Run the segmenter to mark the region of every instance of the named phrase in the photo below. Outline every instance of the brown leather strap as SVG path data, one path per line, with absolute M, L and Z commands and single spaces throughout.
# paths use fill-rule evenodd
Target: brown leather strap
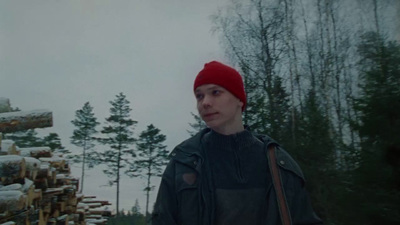
M 275 146 L 271 146 L 268 148 L 269 162 L 270 167 L 274 188 L 276 193 L 279 210 L 282 223 L 282 225 L 291 225 L 291 220 L 290 218 L 288 206 L 287 206 L 284 194 L 281 180 L 278 167 L 277 165 Z

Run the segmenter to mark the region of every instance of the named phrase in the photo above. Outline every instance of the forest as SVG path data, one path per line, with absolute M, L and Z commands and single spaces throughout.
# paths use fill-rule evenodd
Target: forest
M 315 210 L 326 224 L 399 224 L 400 220 L 400 62 L 400 35 L 395 11 L 396 1 L 354 1 L 326 0 L 304 1 L 283 0 L 273 1 L 253 0 L 249 1 L 232 1 L 231 5 L 213 16 L 214 30 L 219 36 L 229 58 L 241 71 L 247 91 L 248 105 L 243 118 L 251 129 L 257 132 L 267 134 L 280 142 L 302 167 Z M 192 126 L 198 128 L 202 124 L 197 120 Z

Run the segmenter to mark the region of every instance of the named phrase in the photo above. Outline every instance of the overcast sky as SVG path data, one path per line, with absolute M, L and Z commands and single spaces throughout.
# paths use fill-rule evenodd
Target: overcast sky
M 218 36 L 211 33 L 212 24 L 210 17 L 218 8 L 227 4 L 229 0 L 91 0 L 71 1 L 12 0 L 0 2 L 0 97 L 10 98 L 11 106 L 24 110 L 47 109 L 53 112 L 54 127 L 50 128 L 40 129 L 40 133 L 55 132 L 59 134 L 65 147 L 72 150 L 76 148 L 70 144 L 73 127 L 70 121 L 74 119 L 75 111 L 81 108 L 85 102 L 90 101 L 99 122 L 103 123 L 105 117 L 109 116 L 110 100 L 114 100 L 118 93 L 123 92 L 131 103 L 132 119 L 139 121 L 135 131 L 136 136 L 151 123 L 167 136 L 166 144 L 169 150 L 190 136 L 186 131 L 189 127 L 188 123 L 193 121 L 190 112 L 196 112 L 192 88 L 194 78 L 206 62 L 213 60 L 226 62 L 223 50 L 219 44 Z M 115 187 L 104 187 L 108 178 L 100 172 L 91 170 L 85 180 L 85 195 L 95 195 L 100 199 L 109 200 L 115 208 Z M 121 191 L 120 208 L 131 209 L 137 197 L 143 212 L 145 207 L 144 180 L 123 178 Z M 80 168 L 73 168 L 73 175 L 80 176 Z M 152 205 L 157 194 L 153 191 L 151 201 Z

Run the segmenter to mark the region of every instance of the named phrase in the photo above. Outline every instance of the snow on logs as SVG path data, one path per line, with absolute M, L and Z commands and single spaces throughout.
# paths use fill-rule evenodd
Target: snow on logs
M 10 102 L 8 98 L 6 98 L 0 97 L 0 113 L 5 112 L 10 112 L 11 110 Z
M 0 225 L 25 224 L 36 224 L 40 225 L 61 224 L 74 224 L 78 225 L 93 224 L 105 224 L 108 216 L 112 216 L 110 210 L 95 209 L 97 214 L 102 214 L 102 216 L 90 216 L 96 214 L 89 211 L 100 206 L 111 205 L 106 201 L 97 201 L 93 200 L 87 204 L 79 203 L 84 199 L 84 195 L 75 193 L 79 188 L 79 179 L 70 176 L 70 168 L 67 160 L 61 155 L 54 153 L 48 146 L 40 147 L 20 148 L 11 140 L 2 140 L 2 136 L 1 132 L 8 133 L 30 129 L 37 128 L 51 127 L 53 123 L 52 112 L 45 110 L 41 110 L 10 112 L 12 110 L 9 99 L 0 97 Z M 80 208 L 80 204 L 85 205 L 84 209 Z M 84 220 L 86 216 L 89 221 Z
M 17 179 L 21 179 L 25 177 L 26 169 L 26 163 L 24 158 L 20 156 L 16 155 L 2 155 L 4 156 L 0 156 L 0 176 L 1 182 L 2 184 L 6 184 L 15 183 Z
M 19 151 L 18 153 L 16 145 L 13 140 L 5 140 L 1 141 L 0 139 L 0 155 L 18 155 Z M 0 135 L 1 136 L 1 132 Z M 0 138 L 1 140 L 1 137 Z
M 6 133 L 25 130 L 35 128 L 39 128 L 50 127 L 53 125 L 52 112 L 47 110 L 33 110 L 31 111 L 22 111 L 12 112 L 0 113 L 0 132 Z
M 21 191 L 17 190 L 7 190 L 3 191 L 0 191 L 0 212 L 11 211 L 15 211 L 22 210 L 26 205 L 26 197 Z
M 38 158 L 47 157 L 52 157 L 52 153 L 50 147 L 42 146 L 44 147 L 38 147 L 22 148 L 18 148 L 19 152 L 20 150 L 20 155 L 22 156 Z

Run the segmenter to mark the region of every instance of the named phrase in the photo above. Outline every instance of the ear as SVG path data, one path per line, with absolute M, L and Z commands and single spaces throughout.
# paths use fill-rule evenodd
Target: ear
M 239 99 L 239 103 L 238 103 L 241 109 L 243 107 L 244 103 L 240 100 Z

